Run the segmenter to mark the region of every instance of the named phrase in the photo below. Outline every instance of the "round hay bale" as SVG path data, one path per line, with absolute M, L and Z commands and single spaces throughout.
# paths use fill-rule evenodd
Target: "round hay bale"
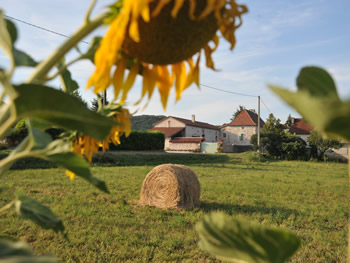
M 191 169 L 185 166 L 173 164 L 163 164 L 152 169 L 146 176 L 141 189 L 139 204 L 143 206 L 151 206 L 163 209 L 169 208 L 176 209 L 183 209 L 190 210 L 200 205 L 199 197 L 200 199 L 200 185 L 196 175 Z

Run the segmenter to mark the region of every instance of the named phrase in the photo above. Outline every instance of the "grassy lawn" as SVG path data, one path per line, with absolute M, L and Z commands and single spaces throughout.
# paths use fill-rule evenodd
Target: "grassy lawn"
M 14 197 L 15 191 L 20 189 L 26 194 L 50 206 L 54 212 L 63 219 L 69 236 L 69 242 L 49 231 L 43 230 L 32 223 L 18 218 L 12 211 L 1 214 L 0 225 L 0 235 L 10 236 L 28 242 L 38 254 L 54 254 L 64 262 L 156 262 L 173 261 L 212 262 L 216 259 L 197 248 L 198 238 L 193 228 L 203 215 L 211 211 L 222 210 L 233 216 L 256 221 L 267 226 L 276 226 L 294 231 L 302 240 L 302 247 L 290 262 L 346 262 L 347 242 L 347 225 L 349 221 L 349 181 L 346 164 L 281 161 L 277 162 L 259 162 L 251 160 L 247 154 L 223 154 L 211 155 L 189 154 L 150 154 L 146 155 L 134 154 L 111 154 L 104 158 L 98 158 L 92 169 L 94 175 L 103 179 L 108 183 L 111 195 L 104 194 L 77 177 L 72 183 L 62 170 L 56 168 L 46 169 L 12 170 L 2 178 L 2 184 L 10 184 L 14 186 L 8 191 L 0 194 L 0 206 L 4 205 Z M 179 163 L 187 165 L 195 171 L 201 184 L 201 207 L 192 211 L 159 210 L 154 208 L 143 208 L 136 205 L 144 177 L 154 166 L 163 163 Z

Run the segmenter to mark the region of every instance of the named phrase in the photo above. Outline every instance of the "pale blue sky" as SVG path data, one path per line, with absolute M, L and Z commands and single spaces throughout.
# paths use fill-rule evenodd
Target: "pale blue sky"
M 350 29 L 350 0 L 309 0 L 305 1 L 289 0 L 251 0 L 238 2 L 247 4 L 250 12 L 243 17 L 243 25 L 237 32 L 237 45 L 233 52 L 229 52 L 229 46 L 221 38 L 221 43 L 213 58 L 220 72 L 214 72 L 201 65 L 201 83 L 221 89 L 253 95 L 260 95 L 267 106 L 261 105 L 262 118 L 266 119 L 269 113 L 268 109 L 284 122 L 290 112 L 295 117 L 300 116 L 270 92 L 266 84 L 271 82 L 295 90 L 295 79 L 301 66 L 316 65 L 324 67 L 334 75 L 342 99 L 350 98 Z M 217 124 L 227 123 L 238 105 L 243 105 L 249 108 L 257 108 L 257 99 L 233 95 L 216 91 L 203 87 L 199 90 L 194 86 L 184 92 L 182 100 L 175 104 L 174 92 L 170 97 L 167 110 L 163 111 L 157 91 L 147 109 L 136 113 L 141 114 L 171 115 L 190 119 L 194 113 L 197 120 Z M 88 0 L 53 0 L 49 1 L 39 0 L 1 0 L 0 8 L 5 10 L 7 15 L 68 35 L 81 25 L 89 4 Z M 16 22 L 19 33 L 17 47 L 31 54 L 37 61 L 47 57 L 65 38 Z M 80 62 L 71 67 L 72 76 L 79 82 L 84 99 L 88 101 L 92 101 L 93 93 L 85 90 L 86 81 L 93 70 L 93 65 L 88 62 Z M 139 78 L 129 96 L 129 106 L 138 100 L 141 91 Z M 15 81 L 24 81 L 32 69 L 23 69 L 16 70 Z M 94 14 L 101 12 L 114 1 L 99 0 Z M 0 52 L 0 66 L 7 66 L 8 62 L 4 54 Z M 68 60 L 75 57 L 77 53 L 73 52 L 68 56 Z M 78 46 L 84 50 L 89 46 L 83 43 Z M 50 84 L 58 88 L 60 82 L 56 81 Z M 134 107 L 130 107 L 132 112 L 138 109 Z M 97 34 L 102 35 L 104 30 L 100 30 Z M 91 40 L 93 34 L 85 40 Z

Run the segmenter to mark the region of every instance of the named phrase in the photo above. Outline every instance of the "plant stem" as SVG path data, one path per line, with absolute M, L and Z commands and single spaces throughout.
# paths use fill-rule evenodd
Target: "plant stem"
M 50 56 L 38 65 L 32 75 L 27 79 L 27 83 L 32 83 L 41 84 L 46 82 L 45 78 L 50 70 L 64 57 L 67 52 L 68 52 L 75 46 L 85 37 L 93 31 L 98 27 L 103 24 L 103 21 L 107 14 L 100 15 L 89 22 L 89 23 L 85 24 L 74 33 L 72 37 L 71 37 L 65 42 Z
M 95 6 L 97 0 L 93 0 L 88 10 L 85 18 L 85 22 L 88 23 L 90 22 L 90 16 L 92 11 Z
M 79 57 L 71 61 L 65 65 L 60 69 L 53 75 L 51 76 L 47 76 L 49 77 L 45 78 L 45 82 L 48 81 L 49 81 L 55 78 L 64 72 L 69 66 L 82 59 L 82 56 L 79 56 Z

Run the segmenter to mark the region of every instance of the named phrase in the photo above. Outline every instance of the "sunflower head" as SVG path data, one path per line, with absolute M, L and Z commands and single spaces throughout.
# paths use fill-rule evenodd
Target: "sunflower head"
M 241 15 L 247 12 L 247 8 L 243 5 L 239 5 L 233 0 L 123 0 L 119 15 L 113 20 L 95 55 L 96 70 L 90 78 L 88 83 L 88 87 L 94 86 L 96 93 L 103 91 L 112 83 L 114 87 L 115 100 L 120 99 L 121 104 L 125 101 L 137 75 L 142 71 L 143 81 L 143 86 L 141 94 L 141 99 L 147 95 L 150 100 L 156 85 L 160 94 L 162 103 L 165 109 L 171 88 L 175 86 L 177 101 L 181 96 L 182 92 L 193 83 L 199 84 L 199 63 L 202 50 L 205 56 L 207 67 L 214 69 L 214 64 L 211 55 L 216 49 L 219 43 L 219 38 L 216 32 L 220 31 L 222 36 L 231 43 L 232 50 L 236 42 L 234 32 L 242 24 Z M 129 57 L 136 58 L 136 62 L 130 67 L 127 62 Z M 125 76 L 125 71 L 129 67 L 129 74 Z M 211 41 L 215 45 L 208 45 Z

